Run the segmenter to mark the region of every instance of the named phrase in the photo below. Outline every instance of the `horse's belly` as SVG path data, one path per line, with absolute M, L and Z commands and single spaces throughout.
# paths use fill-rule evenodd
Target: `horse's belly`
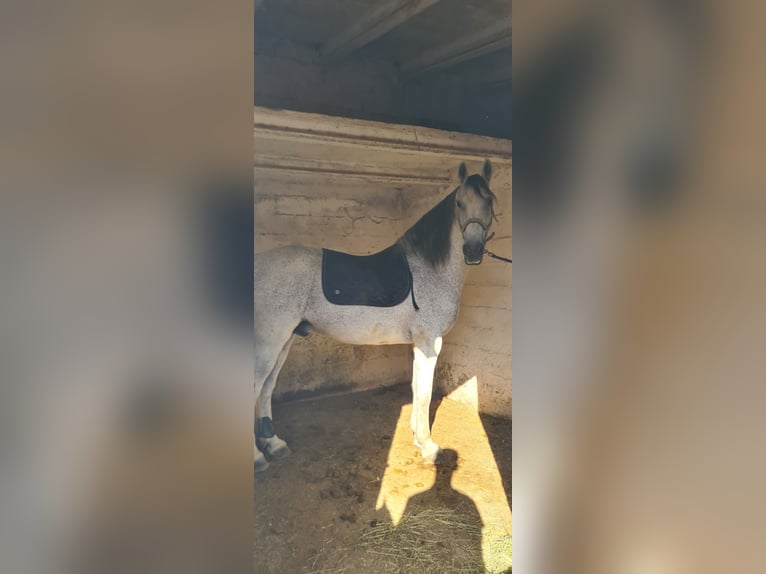
M 366 325 L 362 324 L 352 325 L 345 323 L 330 322 L 329 324 L 317 325 L 317 330 L 341 342 L 351 344 L 370 345 L 406 344 L 412 342 L 409 334 L 403 327 L 395 327 L 384 322 L 373 322 Z

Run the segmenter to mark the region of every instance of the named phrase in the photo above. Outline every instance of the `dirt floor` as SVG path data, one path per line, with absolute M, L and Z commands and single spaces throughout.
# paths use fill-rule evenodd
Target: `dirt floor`
M 268 470 L 255 476 L 255 572 L 260 573 L 355 572 L 366 573 L 407 572 L 511 572 L 511 421 L 477 415 L 473 408 L 449 399 L 432 401 L 433 438 L 444 448 L 444 462 L 436 467 L 423 462 L 413 444 L 408 422 L 411 410 L 409 385 L 384 388 L 368 392 L 275 405 L 274 416 L 276 431 L 294 451 L 290 457 L 272 462 Z

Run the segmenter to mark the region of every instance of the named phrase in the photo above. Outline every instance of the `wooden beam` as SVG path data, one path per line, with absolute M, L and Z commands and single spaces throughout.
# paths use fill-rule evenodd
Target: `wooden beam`
M 433 5 L 440 0 L 383 0 L 376 3 L 375 7 L 373 8 L 357 21 L 353 23 L 336 36 L 327 41 L 319 51 L 324 58 L 337 58 L 347 55 L 360 48 L 370 43 Z
M 364 150 L 364 154 L 373 153 L 379 156 L 391 155 L 395 157 L 397 167 L 404 157 L 412 157 L 420 170 L 428 161 L 429 157 L 452 157 L 456 166 L 462 160 L 483 161 L 486 157 L 498 162 L 512 159 L 512 141 L 470 134 L 464 134 L 416 126 L 343 118 L 318 114 L 273 109 L 254 106 L 254 153 L 257 165 L 259 156 L 265 157 L 279 155 L 273 150 L 277 145 L 282 155 L 291 154 L 302 160 L 315 154 L 325 162 L 331 159 L 328 154 L 331 149 L 346 150 L 338 156 L 340 161 L 350 163 L 357 161 L 364 163 L 365 154 L 358 158 L 349 156 L 348 149 Z
M 404 75 L 422 74 L 446 68 L 507 47 L 511 46 L 511 22 L 508 18 L 501 20 L 496 24 L 469 36 L 460 37 L 453 41 L 422 53 L 411 60 L 401 65 L 401 70 Z

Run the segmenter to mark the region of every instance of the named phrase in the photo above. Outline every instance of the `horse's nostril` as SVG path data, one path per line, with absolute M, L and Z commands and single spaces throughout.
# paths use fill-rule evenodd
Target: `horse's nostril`
M 479 244 L 464 244 L 463 249 L 464 256 L 466 259 L 474 261 L 480 259 L 483 253 L 483 245 Z

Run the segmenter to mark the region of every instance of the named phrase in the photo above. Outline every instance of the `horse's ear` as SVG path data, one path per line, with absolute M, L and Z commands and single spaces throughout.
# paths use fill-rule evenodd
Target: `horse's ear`
M 459 171 L 458 173 L 461 185 L 462 184 L 464 184 L 467 178 L 467 168 L 465 163 L 461 162 L 459 166 Z
M 483 175 L 484 179 L 488 182 L 490 182 L 492 175 L 492 165 L 490 160 L 486 158 L 483 168 Z

